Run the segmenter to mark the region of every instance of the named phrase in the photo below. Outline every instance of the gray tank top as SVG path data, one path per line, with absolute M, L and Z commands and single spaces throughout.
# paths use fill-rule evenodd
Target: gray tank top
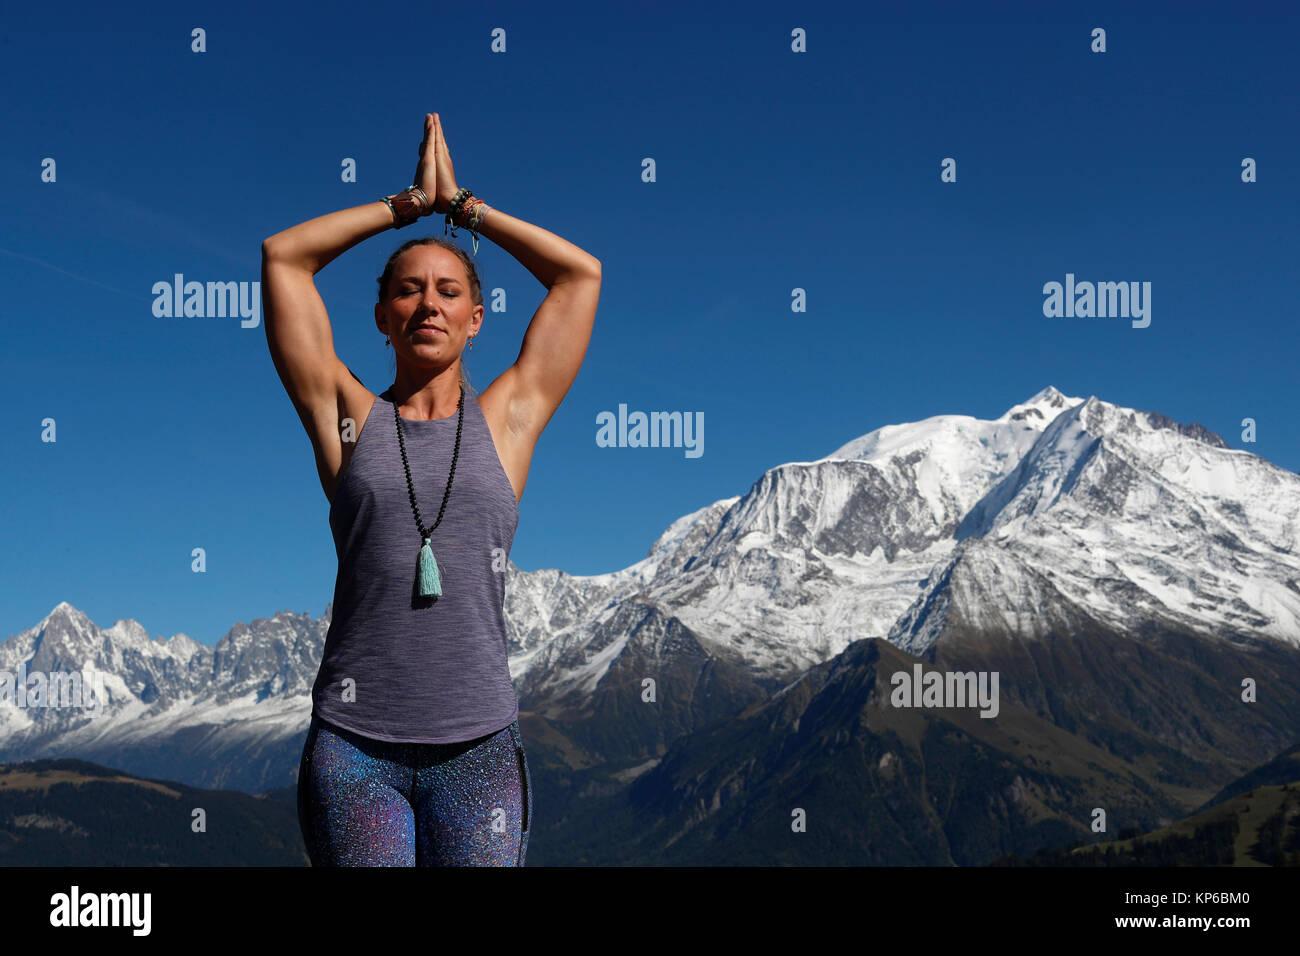
M 423 542 L 413 513 L 395 427 L 390 389 L 376 398 L 331 503 L 329 515 L 338 561 L 332 617 L 312 695 L 313 715 L 365 737 L 391 742 L 452 743 L 467 741 L 502 730 L 518 717 L 518 700 L 509 674 L 504 608 L 506 565 L 518 519 L 518 505 L 476 396 L 466 389 L 459 457 L 445 513 L 430 539 L 444 592 L 438 597 L 420 597 L 417 582 L 418 555 Z M 437 519 L 449 472 L 457 430 L 457 413 L 428 422 L 402 418 L 403 435 L 420 517 L 426 529 Z

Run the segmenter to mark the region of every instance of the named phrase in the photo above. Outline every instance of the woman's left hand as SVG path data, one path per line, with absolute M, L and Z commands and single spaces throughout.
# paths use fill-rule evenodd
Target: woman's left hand
M 438 114 L 425 114 L 425 136 L 420 148 L 420 159 L 414 183 L 422 188 L 432 201 L 435 213 L 446 214 L 449 210 L 451 201 L 458 190 L 452 165 Z

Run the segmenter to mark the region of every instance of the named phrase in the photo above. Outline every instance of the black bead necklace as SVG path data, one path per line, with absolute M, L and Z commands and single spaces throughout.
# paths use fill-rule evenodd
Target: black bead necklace
M 422 522 L 415 495 L 412 477 L 404 443 L 403 432 L 397 402 L 393 402 L 396 429 L 412 508 L 423 544 L 419 552 L 418 571 L 419 595 L 424 596 L 442 596 L 442 589 L 436 560 L 431 549 L 430 536 L 442 520 L 448 500 L 457 463 L 462 433 L 464 402 L 464 385 L 460 385 L 460 397 L 458 405 L 458 421 L 456 437 L 450 471 L 441 507 L 437 518 L 432 526 L 426 530 Z

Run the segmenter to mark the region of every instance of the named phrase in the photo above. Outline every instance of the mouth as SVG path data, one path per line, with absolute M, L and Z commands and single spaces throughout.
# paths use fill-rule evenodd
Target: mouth
M 439 328 L 426 326 L 415 329 L 412 334 L 415 336 L 427 335 L 432 336 L 435 334 L 446 334 L 445 330 Z

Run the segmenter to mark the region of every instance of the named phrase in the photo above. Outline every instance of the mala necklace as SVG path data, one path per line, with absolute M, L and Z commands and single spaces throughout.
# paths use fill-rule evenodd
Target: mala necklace
M 457 432 L 449 476 L 441 507 L 433 526 L 426 530 L 421 520 L 404 443 L 401 419 L 398 413 L 398 403 L 393 402 L 396 428 L 412 509 L 423 542 L 418 559 L 418 576 L 419 594 L 425 597 L 443 595 L 437 565 L 430 543 L 431 534 L 441 521 L 446 507 L 457 463 L 462 432 L 464 401 L 464 387 L 462 383 L 460 390 Z

